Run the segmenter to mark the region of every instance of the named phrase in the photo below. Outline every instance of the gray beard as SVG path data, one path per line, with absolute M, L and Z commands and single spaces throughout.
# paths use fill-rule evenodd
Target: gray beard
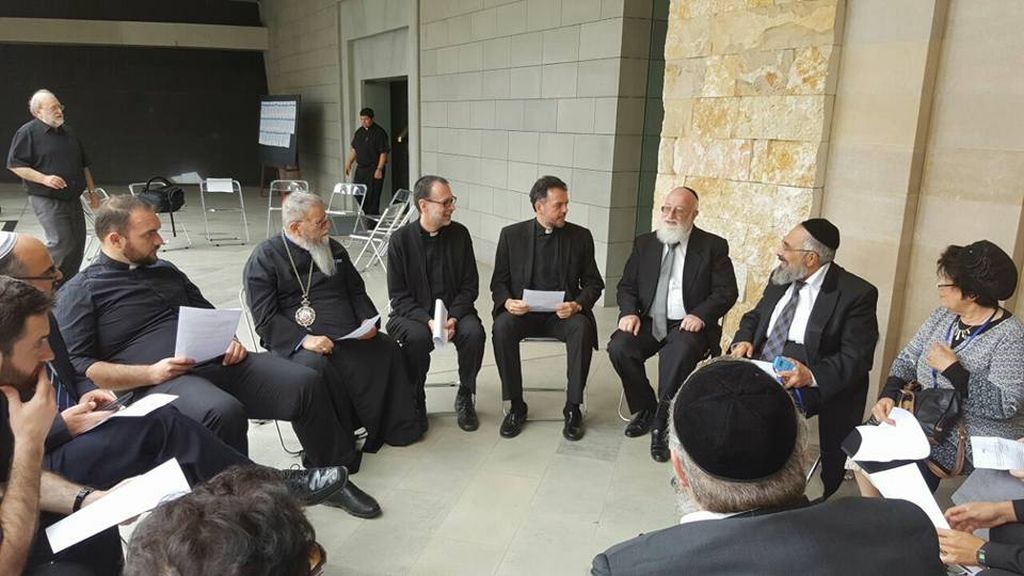
M 808 271 L 802 264 L 794 268 L 787 268 L 780 264 L 772 271 L 770 279 L 771 283 L 775 285 L 788 285 L 795 281 L 804 279 L 809 276 Z
M 680 227 L 670 227 L 663 223 L 656 229 L 656 236 L 662 243 L 667 245 L 676 244 L 681 244 L 687 240 L 691 230 Z
M 299 246 L 309 252 L 316 267 L 325 275 L 329 277 L 336 273 L 336 266 L 330 245 L 330 238 L 326 237 L 321 241 L 315 242 L 311 242 L 304 238 L 292 238 L 289 234 L 289 237 Z

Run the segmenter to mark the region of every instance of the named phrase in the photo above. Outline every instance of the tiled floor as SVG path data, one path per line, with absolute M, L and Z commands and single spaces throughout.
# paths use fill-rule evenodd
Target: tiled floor
M 648 454 L 649 440 L 625 438 L 616 411 L 621 386 L 603 350 L 618 317 L 612 307 L 596 311 L 603 349 L 595 354 L 590 377 L 586 437 L 574 444 L 561 438 L 561 422 L 529 422 L 521 436 L 511 440 L 500 439 L 499 381 L 489 345 L 478 383 L 479 430 L 469 434 L 457 428 L 453 416 L 439 413 L 451 409 L 453 388 L 441 388 L 428 391 L 431 430 L 422 441 L 410 447 L 385 449 L 367 456 L 355 482 L 379 499 L 385 512 L 378 520 L 358 520 L 340 511 L 322 506 L 307 510 L 329 555 L 329 574 L 556 575 L 587 573 L 592 557 L 610 545 L 643 532 L 667 526 L 676 520 L 669 465 L 653 463 Z M 161 254 L 185 271 L 217 307 L 237 307 L 241 270 L 253 245 L 213 247 L 202 236 L 203 223 L 196 190 L 190 186 L 188 204 L 176 220 L 188 226 L 194 247 Z M 554 386 L 564 383 L 564 347 L 552 344 L 523 344 L 524 372 L 527 383 Z M 285 468 L 298 461 L 282 452 L 273 424 L 250 428 L 251 457 L 262 463 Z M 536 394 L 527 396 L 531 416 L 559 416 L 564 397 L 554 394 Z M 266 219 L 265 202 L 254 190 L 246 189 L 253 240 L 263 239 Z M 24 201 L 19 186 L 0 185 L 1 219 L 17 219 Z M 430 381 L 451 381 L 456 365 L 453 351 L 435 351 Z M 386 309 L 385 278 L 377 267 L 363 274 L 379 310 Z M 237 213 L 210 213 L 212 227 L 218 231 L 237 230 Z M 490 300 L 486 287 L 492 270 L 481 264 L 481 295 L 477 308 L 486 311 Z M 17 230 L 38 235 L 42 232 L 30 209 Z M 284 442 L 293 448 L 298 445 L 289 427 L 283 426 Z M 811 496 L 821 493 L 816 478 L 808 489 Z M 489 333 L 490 317 L 484 312 L 481 316 Z M 125 192 L 125 186 L 110 187 L 108 192 Z M 843 492 L 854 492 L 849 482 Z

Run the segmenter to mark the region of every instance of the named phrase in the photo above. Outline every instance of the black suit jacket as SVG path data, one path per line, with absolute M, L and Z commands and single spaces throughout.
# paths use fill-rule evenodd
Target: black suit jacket
M 51 363 L 68 392 L 76 402 L 86 393 L 98 387 L 88 378 L 78 376 L 70 360 L 68 351 L 54 316 L 49 314 L 50 331 L 48 342 L 54 354 L 54 358 Z M 45 451 L 49 452 L 70 441 L 72 437 L 61 414 L 58 412 L 55 417 L 53 423 L 45 441 Z
M 406 317 L 426 322 L 433 318 L 434 303 L 432 299 L 423 246 L 422 231 L 418 220 L 414 220 L 395 231 L 389 243 L 388 252 L 387 282 L 392 316 Z M 476 312 L 474 304 L 479 294 L 479 278 L 471 237 L 466 227 L 456 221 L 439 230 L 445 286 L 444 300 L 448 309 L 449 316 L 458 319 Z
M 804 340 L 807 356 L 807 365 L 817 381 L 823 403 L 836 398 L 867 395 L 868 378 L 878 337 L 876 310 L 878 292 L 874 286 L 833 262 L 826 274 L 809 318 Z M 743 316 L 733 342 L 753 342 L 756 356 L 764 345 L 771 316 L 776 305 L 788 289 L 788 285 L 777 286 L 769 283 L 756 307 Z M 863 397 L 860 404 L 850 408 L 863 412 Z
M 687 313 L 699 317 L 705 324 L 705 331 L 713 356 L 720 353 L 721 328 L 718 322 L 736 302 L 738 293 L 734 271 L 729 254 L 728 242 L 723 238 L 694 227 L 687 242 L 683 273 L 683 297 Z M 637 237 L 617 289 L 617 300 L 621 317 L 633 314 L 644 318 L 649 316 L 655 297 L 660 274 L 664 246 L 654 231 Z
M 492 313 L 495 317 L 504 310 L 504 304 L 507 299 L 521 299 L 524 291 L 530 284 L 532 279 L 535 236 L 534 219 L 506 226 L 500 233 L 490 288 L 494 305 Z M 559 261 L 562 272 L 562 287 L 566 294 L 566 301 L 574 301 L 582 306 L 583 312 L 593 324 L 596 332 L 596 323 L 592 311 L 604 288 L 604 282 L 595 261 L 593 237 L 589 229 L 567 222 L 561 232 Z
M 760 516 L 702 521 L 679 525 L 640 536 L 615 546 L 594 558 L 591 574 L 595 576 L 651 576 L 791 574 L 812 574 L 816 576 L 861 576 L 867 574 L 897 574 L 901 576 L 941 576 L 947 573 L 940 561 L 936 531 L 923 511 L 907 501 L 860 498 L 847 498 Z

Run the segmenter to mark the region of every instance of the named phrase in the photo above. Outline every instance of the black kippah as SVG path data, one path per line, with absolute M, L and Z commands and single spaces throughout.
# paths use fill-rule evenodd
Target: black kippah
M 796 412 L 791 399 L 781 385 L 751 362 L 739 360 L 724 360 L 709 364 L 693 374 L 680 390 L 674 404 L 673 421 L 680 444 L 692 461 L 708 474 L 727 480 L 747 482 L 762 479 L 781 470 L 793 453 L 797 436 Z
M 801 225 L 814 239 L 834 251 L 837 250 L 840 244 L 840 234 L 838 228 L 825 218 L 813 218 L 803 221 Z

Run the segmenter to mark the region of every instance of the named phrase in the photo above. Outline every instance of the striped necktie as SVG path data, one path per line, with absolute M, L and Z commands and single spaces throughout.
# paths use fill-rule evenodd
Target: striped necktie
M 802 281 L 794 281 L 793 286 L 793 292 L 791 298 L 785 305 L 779 315 L 762 349 L 761 359 L 770 362 L 777 356 L 782 353 L 785 343 L 788 339 L 788 335 L 793 321 L 800 296 L 801 289 L 807 284 Z
M 68 408 L 77 404 L 72 398 L 69 390 L 65 387 L 56 370 L 49 362 L 46 366 L 51 379 L 51 383 L 55 390 L 57 403 L 58 411 L 62 412 Z

